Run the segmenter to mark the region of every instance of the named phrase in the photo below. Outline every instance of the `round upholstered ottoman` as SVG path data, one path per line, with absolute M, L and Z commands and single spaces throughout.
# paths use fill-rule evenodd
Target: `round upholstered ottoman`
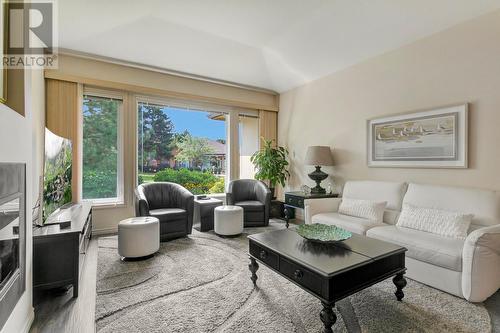
M 118 225 L 118 252 L 121 257 L 125 259 L 136 259 L 152 255 L 159 250 L 160 238 L 159 220 L 157 218 L 148 216 L 149 217 L 135 217 L 120 221 Z
M 236 236 L 241 234 L 243 230 L 243 208 L 238 206 L 227 205 L 225 206 L 221 206 L 215 207 L 214 212 L 214 230 L 217 235 L 224 236 Z

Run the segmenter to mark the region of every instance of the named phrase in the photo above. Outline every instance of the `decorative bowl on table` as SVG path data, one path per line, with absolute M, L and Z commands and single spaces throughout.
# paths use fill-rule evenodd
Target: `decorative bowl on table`
M 298 226 L 296 230 L 299 235 L 308 240 L 313 242 L 324 243 L 332 243 L 342 241 L 348 239 L 352 237 L 352 233 L 346 230 L 336 226 L 317 223 L 313 224 L 303 224 Z

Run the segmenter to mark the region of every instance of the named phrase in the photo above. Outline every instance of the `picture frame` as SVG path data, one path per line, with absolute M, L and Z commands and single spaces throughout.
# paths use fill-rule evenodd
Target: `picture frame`
M 7 33 L 8 29 L 8 10 L 7 3 L 2 1 L 0 4 L 0 16 L 1 20 L 0 29 L 0 54 L 2 57 L 2 61 L 0 61 L 0 103 L 6 104 L 7 99 L 7 69 L 3 65 L 3 57 L 7 48 L 7 43 L 8 37 Z
M 468 168 L 468 103 L 441 107 L 426 110 L 376 118 L 367 121 L 367 163 L 369 167 L 396 167 L 419 168 Z

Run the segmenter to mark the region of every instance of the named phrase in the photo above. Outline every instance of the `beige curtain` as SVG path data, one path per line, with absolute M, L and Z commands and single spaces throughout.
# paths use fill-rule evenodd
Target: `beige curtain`
M 72 176 L 72 195 L 74 203 L 80 201 L 80 170 L 79 163 L 80 149 L 79 134 L 80 128 L 79 119 L 81 99 L 81 86 L 77 83 L 50 79 L 46 79 L 46 127 L 52 132 L 57 135 L 71 140 L 73 153 Z
M 264 138 L 267 140 L 275 140 L 275 145 L 277 140 L 277 112 L 261 110 L 259 110 L 259 137 Z M 262 142 L 259 144 L 262 145 Z

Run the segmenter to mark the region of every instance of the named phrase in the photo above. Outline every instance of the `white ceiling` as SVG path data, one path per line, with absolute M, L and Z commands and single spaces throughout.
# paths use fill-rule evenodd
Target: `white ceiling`
M 414 41 L 480 15 L 500 8 L 500 0 L 141 0 L 59 0 L 59 47 L 219 79 L 273 90 L 282 92 Z

